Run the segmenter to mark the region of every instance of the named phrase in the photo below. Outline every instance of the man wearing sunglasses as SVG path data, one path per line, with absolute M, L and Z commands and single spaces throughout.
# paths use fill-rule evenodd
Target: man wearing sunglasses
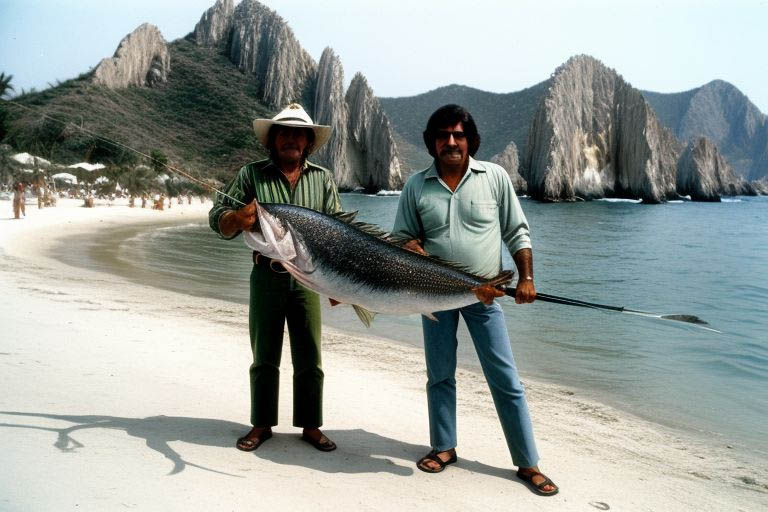
M 430 167 L 409 177 L 401 194 L 393 234 L 411 240 L 405 248 L 460 264 L 474 274 L 492 278 L 501 272 L 501 243 L 505 244 L 512 255 L 519 273 L 515 303 L 532 303 L 536 296 L 528 225 L 506 171 L 498 165 L 473 159 L 480 145 L 480 137 L 471 114 L 459 105 L 445 105 L 433 113 L 423 134 L 425 144 L 434 161 Z M 469 330 L 490 389 L 514 464 L 519 467 L 516 475 L 540 495 L 555 495 L 559 488 L 537 468 L 538 458 L 525 394 L 517 373 L 502 309 L 493 299 L 505 294 L 491 286 L 476 291 L 479 302 L 459 309 L 433 312 L 438 322 L 422 316 L 427 373 L 427 391 L 431 452 L 417 462 L 417 467 L 424 472 L 437 473 L 456 461 L 456 384 L 455 380 L 458 318 L 462 316 Z

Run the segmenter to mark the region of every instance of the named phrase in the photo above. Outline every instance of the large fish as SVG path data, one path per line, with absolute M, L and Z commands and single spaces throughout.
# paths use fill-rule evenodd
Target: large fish
M 295 279 L 309 289 L 340 302 L 352 305 L 363 323 L 369 326 L 375 313 L 407 314 L 420 313 L 433 318 L 431 312 L 461 307 L 478 301 L 474 290 L 485 285 L 498 286 L 510 283 L 513 272 L 506 271 L 491 279 L 476 276 L 453 264 L 403 249 L 394 240 L 373 226 L 353 221 L 356 213 L 324 214 L 310 209 L 288 204 L 257 203 L 259 231 L 245 232 L 245 242 L 249 247 L 265 256 L 279 261 Z

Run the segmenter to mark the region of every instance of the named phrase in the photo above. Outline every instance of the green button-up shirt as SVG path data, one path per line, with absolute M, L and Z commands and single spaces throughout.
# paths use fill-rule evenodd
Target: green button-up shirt
M 428 168 L 411 176 L 406 183 L 400 197 L 393 233 L 398 236 L 423 239 L 426 253 L 466 265 L 473 273 L 486 277 L 493 277 L 501 271 L 501 241 L 505 243 L 511 254 L 523 248 L 531 248 L 528 224 L 507 173 L 502 167 L 489 162 L 477 161 L 470 157 L 467 171 L 453 192 L 440 178 L 434 163 Z
M 226 194 L 246 204 L 250 203 L 254 198 L 259 202 L 284 203 L 310 208 L 325 213 L 333 213 L 341 211 L 341 204 L 337 188 L 333 180 L 331 171 L 309 162 L 305 163 L 300 176 L 293 190 L 281 170 L 269 159 L 248 163 L 240 169 L 235 177 L 225 190 Z M 229 237 L 222 236 L 219 226 L 219 218 L 225 211 L 238 209 L 243 206 L 222 195 L 218 195 L 217 199 L 209 214 L 209 226 L 223 238 L 231 239 L 238 235 L 239 231 Z

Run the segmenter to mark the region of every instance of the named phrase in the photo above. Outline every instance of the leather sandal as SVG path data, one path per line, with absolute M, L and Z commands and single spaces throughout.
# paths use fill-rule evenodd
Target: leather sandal
M 457 456 L 454 449 L 453 454 L 449 460 L 444 461 L 437 455 L 438 451 L 433 449 L 433 450 L 419 460 L 416 465 L 422 471 L 429 473 L 438 473 L 443 471 L 447 465 L 457 463 Z M 429 461 L 432 461 L 438 464 L 439 468 L 433 468 L 425 464 Z
M 532 470 L 524 473 L 522 470 L 518 469 L 516 476 L 523 481 L 528 484 L 531 489 L 538 494 L 544 496 L 553 496 L 559 492 L 558 486 L 550 479 L 540 472 Z M 537 476 L 542 476 L 545 480 L 538 484 L 533 483 L 533 478 Z M 548 485 L 552 486 L 555 489 L 545 492 L 544 487 Z
M 335 450 L 338 446 L 324 434 L 321 434 L 320 438 L 316 440 L 306 434 L 302 434 L 301 439 L 311 445 L 319 451 L 328 452 Z
M 236 448 L 242 451 L 250 452 L 255 450 L 261 446 L 264 442 L 272 437 L 272 432 L 270 428 L 265 428 L 258 437 L 254 437 L 244 436 L 237 439 Z

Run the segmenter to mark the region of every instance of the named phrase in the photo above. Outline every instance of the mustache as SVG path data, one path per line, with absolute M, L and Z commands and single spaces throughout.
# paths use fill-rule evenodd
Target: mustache
M 440 153 L 440 155 L 457 154 L 461 154 L 461 151 L 457 148 L 444 148 Z

